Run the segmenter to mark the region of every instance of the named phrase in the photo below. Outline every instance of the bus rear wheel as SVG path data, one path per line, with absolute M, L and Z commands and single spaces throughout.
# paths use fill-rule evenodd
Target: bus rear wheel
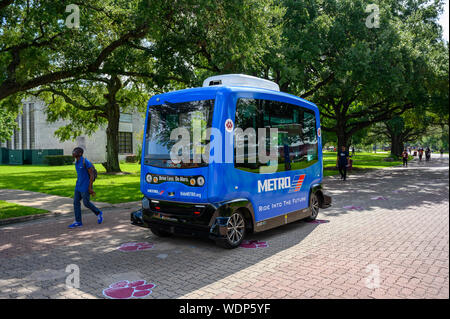
M 243 214 L 239 211 L 235 211 L 229 219 L 227 223 L 227 233 L 224 238 L 217 241 L 217 244 L 223 247 L 231 249 L 240 246 L 245 236 L 246 232 L 246 221 Z
M 319 211 L 320 204 L 318 196 L 314 193 L 311 193 L 309 203 L 309 207 L 311 214 L 305 219 L 308 221 L 312 221 L 316 219 L 318 215 Z

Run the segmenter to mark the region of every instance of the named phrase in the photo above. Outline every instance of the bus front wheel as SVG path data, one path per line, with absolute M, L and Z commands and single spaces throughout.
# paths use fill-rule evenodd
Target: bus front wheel
M 229 249 L 238 247 L 242 242 L 246 233 L 246 221 L 243 214 L 239 211 L 235 211 L 229 219 L 227 223 L 227 232 L 225 237 L 217 241 L 217 244 L 221 246 Z
M 314 193 L 311 193 L 309 202 L 310 216 L 309 216 L 305 219 L 308 221 L 312 221 L 316 219 L 318 215 L 319 211 L 320 204 L 318 196 Z

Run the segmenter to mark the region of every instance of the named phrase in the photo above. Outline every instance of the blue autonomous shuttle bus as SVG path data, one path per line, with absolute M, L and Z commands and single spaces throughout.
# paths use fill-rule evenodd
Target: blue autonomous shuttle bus
M 298 97 L 280 92 L 277 84 L 266 80 L 244 75 L 222 75 L 206 79 L 202 87 L 183 90 L 153 96 L 148 103 L 141 162 L 140 188 L 143 195 L 142 210 L 131 215 L 131 220 L 134 225 L 150 228 L 153 233 L 162 237 L 174 234 L 207 235 L 224 248 L 237 248 L 247 234 L 265 230 L 302 219 L 315 220 L 320 209 L 331 206 L 331 198 L 324 194 L 321 184 L 323 176 L 322 145 L 319 111 L 316 105 Z M 187 161 L 174 160 L 171 151 L 180 140 L 180 135 L 171 133 L 178 128 L 183 128 L 185 132 L 192 132 L 196 129 L 200 130 L 201 143 L 196 144 L 188 137 Z M 264 134 L 261 145 L 245 134 L 248 128 Z M 271 150 L 267 145 L 274 141 L 276 154 L 267 160 Z M 193 161 L 196 154 L 209 155 L 209 160 Z M 241 142 L 245 151 L 238 151 L 236 147 Z M 205 147 L 207 142 L 216 146 Z

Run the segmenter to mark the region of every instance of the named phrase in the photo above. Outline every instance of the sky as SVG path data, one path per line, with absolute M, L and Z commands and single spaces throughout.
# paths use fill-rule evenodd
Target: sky
M 444 38 L 448 43 L 449 39 L 449 0 L 447 0 L 445 1 L 444 12 L 441 16 L 439 21 L 443 28 L 443 36 Z

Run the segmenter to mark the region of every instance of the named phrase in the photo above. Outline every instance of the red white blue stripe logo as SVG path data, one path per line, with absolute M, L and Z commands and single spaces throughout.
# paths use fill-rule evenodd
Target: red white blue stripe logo
M 289 192 L 290 193 L 294 192 L 298 192 L 301 188 L 306 175 L 304 174 L 300 175 L 297 175 L 293 177 L 291 185 Z

